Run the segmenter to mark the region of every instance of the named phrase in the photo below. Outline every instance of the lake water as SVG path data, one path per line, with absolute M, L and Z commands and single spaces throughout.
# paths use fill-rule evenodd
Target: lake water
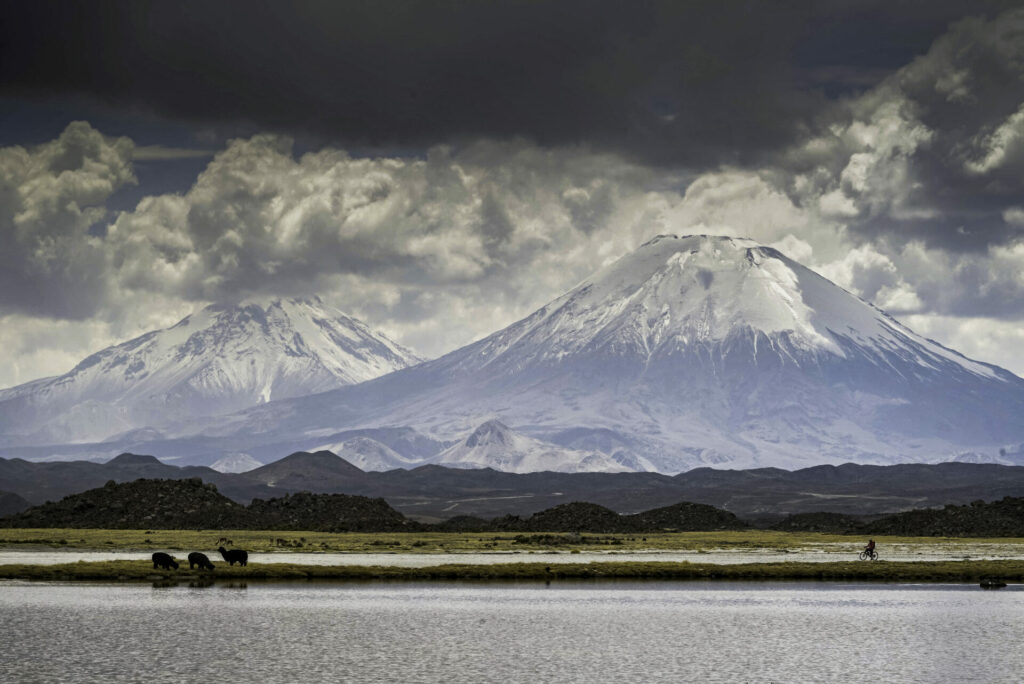
M 1019 682 L 1024 671 L 1024 649 L 1019 648 L 1024 618 L 1024 591 L 1019 585 L 990 593 L 971 586 L 810 583 L 738 583 L 706 582 L 517 584 L 513 583 L 219 584 L 206 588 L 0 581 L 0 671 L 7 682 L 103 681 L 246 682 L 350 681 L 355 682 L 794 682 L 848 681 L 860 678 L 891 682 Z

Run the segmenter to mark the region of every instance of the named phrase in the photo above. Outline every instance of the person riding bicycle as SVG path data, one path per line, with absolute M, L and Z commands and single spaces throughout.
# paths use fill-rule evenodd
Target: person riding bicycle
M 875 541 L 870 538 L 868 543 L 864 550 L 865 553 L 870 557 L 874 556 L 875 550 Z

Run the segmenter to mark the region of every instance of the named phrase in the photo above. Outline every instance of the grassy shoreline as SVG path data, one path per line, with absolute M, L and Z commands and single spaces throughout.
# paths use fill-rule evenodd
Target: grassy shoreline
M 425 553 L 563 551 L 735 551 L 766 550 L 787 552 L 818 549 L 849 552 L 863 548 L 864 537 L 760 530 L 631 534 L 585 533 L 581 535 L 562 533 L 543 534 L 506 532 L 500 533 L 423 532 L 419 533 L 335 533 L 264 530 L 125 530 L 58 528 L 0 528 L 0 548 L 50 547 L 72 549 L 150 551 L 161 550 L 179 552 L 216 549 L 226 539 L 231 541 L 227 545 L 255 552 L 360 553 Z M 905 546 L 976 547 L 990 545 L 1015 548 L 1024 554 L 1024 538 L 953 538 L 876 536 L 881 549 Z
M 510 563 L 491 565 L 450 564 L 423 568 L 368 566 L 314 566 L 283 563 L 251 564 L 246 567 L 218 565 L 215 572 L 189 571 L 186 566 L 176 571 L 155 571 L 149 561 L 116 561 L 82 562 L 53 565 L 0 565 L 0 580 L 161 582 L 211 580 L 517 580 L 552 581 L 563 579 L 731 580 L 794 580 L 975 583 L 987 577 L 1016 582 L 1024 581 L 1024 561 L 1012 560 L 990 561 L 861 562 L 857 561 L 761 563 L 726 565 L 680 562 L 608 562 L 581 564 Z

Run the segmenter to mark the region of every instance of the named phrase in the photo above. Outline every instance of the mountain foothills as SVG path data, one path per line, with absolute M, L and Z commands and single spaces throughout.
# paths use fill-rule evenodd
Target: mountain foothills
M 154 331 L 91 355 L 63 376 L 47 378 L 0 391 L 0 434 L 4 442 L 26 444 L 96 441 L 141 428 L 160 428 L 186 418 L 228 413 L 276 399 L 306 395 L 364 381 L 419 362 L 415 354 L 316 298 L 253 300 L 232 306 L 209 306 L 187 317 L 169 329 Z M 153 429 L 142 434 L 160 436 Z
M 713 506 L 685 501 L 635 513 L 622 514 L 598 504 L 579 501 L 559 504 L 526 517 L 509 514 L 488 519 L 464 515 L 433 523 L 410 520 L 382 499 L 354 495 L 300 492 L 242 505 L 220 494 L 215 485 L 196 478 L 177 479 L 142 479 L 120 484 L 110 480 L 103 486 L 1 517 L 0 527 L 39 528 L 285 530 L 347 532 L 453 531 L 460 532 L 556 532 L 643 533 L 673 531 L 742 530 L 754 525 L 764 527 L 767 520 L 744 521 L 731 512 Z M 831 513 L 809 513 L 790 515 L 772 525 L 771 529 L 865 535 L 1010 537 L 1024 535 L 1024 498 L 1007 497 L 990 503 L 977 500 L 966 506 L 948 505 L 938 510 L 917 509 L 886 516 L 856 516 Z M 542 534 L 515 538 L 516 542 L 538 545 L 560 545 L 573 540 Z M 576 535 L 575 543 L 585 542 Z
M 407 469 L 426 464 L 520 472 L 649 471 L 671 474 L 699 467 L 797 469 L 818 464 L 964 461 L 1010 464 L 1024 463 L 1024 381 L 1006 370 L 970 359 L 914 333 L 894 319 L 775 250 L 742 238 L 664 235 L 651 240 L 517 323 L 445 356 L 311 396 L 292 388 L 248 395 L 250 407 L 230 415 L 200 408 L 177 407 L 175 421 L 164 415 L 159 432 L 138 431 L 90 444 L 42 446 L 15 441 L 8 434 L 19 425 L 83 441 L 106 430 L 77 430 L 75 417 L 93 410 L 88 402 L 64 414 L 44 391 L 21 403 L 0 403 L 8 443 L 0 453 L 27 458 L 107 458 L 120 451 L 143 451 L 180 464 L 218 464 L 224 471 L 267 460 L 291 451 L 334 451 L 367 470 Z M 44 423 L 18 419 L 19 406 L 52 412 Z M 99 378 L 127 373 L 108 350 Z M 412 360 L 391 347 L 395 368 Z M 173 394 L 192 407 L 187 391 Z
M 0 500 L 6 512 L 14 512 L 92 489 L 102 490 L 107 483 L 128 483 L 138 480 L 199 480 L 216 487 L 220 494 L 240 504 L 301 494 L 344 494 L 383 499 L 402 514 L 423 522 L 451 521 L 452 526 L 464 517 L 489 518 L 507 515 L 526 516 L 571 501 L 587 501 L 626 515 L 685 501 L 722 508 L 744 519 L 777 519 L 791 514 L 816 513 L 806 524 L 821 524 L 820 511 L 846 515 L 882 515 L 918 508 L 1024 496 L 1024 467 L 965 463 L 818 466 L 795 471 L 767 468 L 741 471 L 699 468 L 673 476 L 650 472 L 590 473 L 507 473 L 488 468 L 472 469 L 431 465 L 386 471 L 364 471 L 331 452 L 297 452 L 246 473 L 222 473 L 203 466 L 172 466 L 151 456 L 122 454 L 105 463 L 81 461 L 30 462 L 19 459 L 0 459 Z M 189 489 L 191 493 L 207 496 L 203 491 Z

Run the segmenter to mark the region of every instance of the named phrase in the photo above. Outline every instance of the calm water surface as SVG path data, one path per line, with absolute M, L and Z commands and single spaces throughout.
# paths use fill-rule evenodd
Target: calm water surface
M 869 680 L 896 682 L 1019 682 L 1024 671 L 1024 590 L 1017 585 L 994 593 L 967 586 L 782 583 L 717 583 L 387 584 L 218 584 L 205 588 L 0 581 L 0 680 L 12 682 L 104 681 L 251 682 L 345 681 L 358 682 L 609 682 L 701 681 L 790 682 Z

